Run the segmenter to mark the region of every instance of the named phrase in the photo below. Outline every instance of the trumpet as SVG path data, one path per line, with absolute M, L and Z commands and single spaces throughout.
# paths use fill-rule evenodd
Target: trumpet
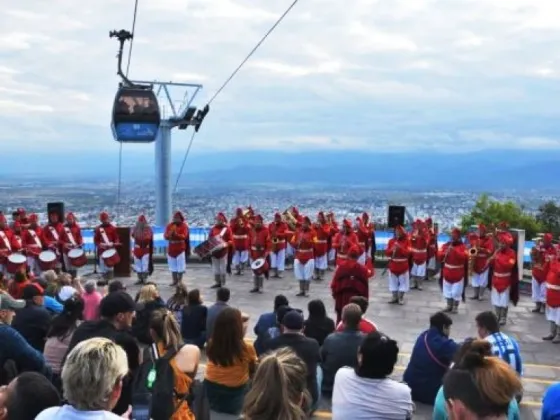
M 479 252 L 478 247 L 470 247 L 468 253 L 469 251 L 469 257 L 473 258 L 477 256 Z

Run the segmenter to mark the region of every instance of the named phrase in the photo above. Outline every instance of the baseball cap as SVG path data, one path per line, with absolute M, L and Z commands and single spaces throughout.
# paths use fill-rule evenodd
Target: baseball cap
M 25 300 L 30 300 L 37 296 L 44 296 L 44 290 L 39 284 L 35 283 L 31 283 L 23 288 L 22 295 L 22 299 Z
M 122 282 L 118 280 L 115 280 L 111 282 L 108 287 L 108 293 L 114 293 L 112 292 L 122 291 L 126 290 L 126 288 Z
M 302 314 L 296 310 L 292 310 L 285 315 L 282 320 L 281 324 L 286 328 L 290 330 L 299 330 L 303 329 L 304 323 L 304 319 Z
M 23 308 L 26 306 L 26 302 L 23 300 L 18 300 L 14 299 L 8 294 L 6 294 L 0 293 L 0 310 L 15 310 Z
M 120 313 L 124 313 L 133 312 L 136 310 L 136 305 L 134 301 L 130 295 L 124 291 L 117 291 L 110 293 L 103 298 L 100 303 L 100 316 L 107 318 L 113 317 Z

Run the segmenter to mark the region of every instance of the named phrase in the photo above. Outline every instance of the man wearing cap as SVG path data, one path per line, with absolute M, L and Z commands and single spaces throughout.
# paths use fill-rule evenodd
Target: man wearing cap
M 236 214 L 230 221 L 230 226 L 233 236 L 233 252 L 232 263 L 236 271 L 235 275 L 241 275 L 243 271 L 244 265 L 248 262 L 249 254 L 249 235 L 251 228 L 250 222 L 244 217 L 242 208 L 236 208 Z
M 265 260 L 264 266 L 259 270 L 253 271 L 253 281 L 254 287 L 250 291 L 250 293 L 261 293 L 264 285 L 264 278 L 268 278 L 269 274 L 268 267 L 268 258 L 270 251 L 271 243 L 269 230 L 264 225 L 263 217 L 259 214 L 254 216 L 254 225 L 249 238 L 251 261 L 252 263 L 259 259 Z
M 314 227 L 318 239 L 314 245 L 314 251 L 315 279 L 322 280 L 328 267 L 328 242 L 331 232 L 331 227 L 329 223 L 327 223 L 324 213 L 322 211 L 317 214 L 317 222 Z
M 292 310 L 284 315 L 281 321 L 281 325 L 282 335 L 268 341 L 267 350 L 275 350 L 283 347 L 287 347 L 293 350 L 305 363 L 307 367 L 307 386 L 312 398 L 312 411 L 316 408 L 319 398 L 320 393 L 319 386 L 322 380 L 322 372 L 320 366 L 321 360 L 320 347 L 317 341 L 311 338 L 305 337 L 303 333 L 304 321 L 303 314 L 296 310 Z
M 489 260 L 493 265 L 493 270 L 491 280 L 492 291 L 491 292 L 491 299 L 500 325 L 506 325 L 510 300 L 516 307 L 519 297 L 519 282 L 517 260 L 516 252 L 511 248 L 513 244 L 513 237 L 508 231 L 502 231 L 497 235 L 498 239 L 499 247 L 496 253 Z
M 182 281 L 182 278 L 186 269 L 187 240 L 189 236 L 189 229 L 182 212 L 178 211 L 173 216 L 172 222 L 167 225 L 165 230 L 164 237 L 168 242 L 167 256 L 168 266 L 172 276 L 172 282 L 171 286 L 175 286 Z
M 282 215 L 278 212 L 274 215 L 274 220 L 268 227 L 271 237 L 271 252 L 270 256 L 271 268 L 273 271 L 273 277 L 281 278 L 282 274 L 285 269 L 286 255 L 287 239 L 289 228 L 287 224 L 282 219 Z
M 442 249 L 438 253 L 438 258 L 440 259 L 442 267 L 440 278 L 440 286 L 447 303 L 445 312 L 449 312 L 458 313 L 459 304 L 461 300 L 464 301 L 464 293 L 466 284 L 468 280 L 468 252 L 465 245 L 461 239 L 461 233 L 459 229 L 454 228 L 451 233 L 451 241 L 443 245 Z
M 33 371 L 45 373 L 50 377 L 50 371 L 41 352 L 34 349 L 18 331 L 11 327 L 11 324 L 16 310 L 22 310 L 26 305 L 25 300 L 15 300 L 9 295 L 4 293 L 0 293 L 0 367 L 10 360 L 15 363 L 18 372 L 27 371 Z
M 49 221 L 47 225 L 42 229 L 42 242 L 45 247 L 54 252 L 57 256 L 57 261 L 55 269 L 59 274 L 61 267 L 61 263 L 60 259 L 61 255 L 60 250 L 60 240 L 63 228 L 63 226 L 59 219 L 58 213 L 52 211 L 49 215 Z
M 113 278 L 113 266 L 109 267 L 106 262 L 102 254 L 110 250 L 116 250 L 116 248 L 119 244 L 119 239 L 116 227 L 111 222 L 109 214 L 106 212 L 101 212 L 99 218 L 101 224 L 95 228 L 94 241 L 97 251 L 97 255 L 99 262 L 99 268 L 104 280 L 108 281 Z
M 67 254 L 73 249 L 82 248 L 83 244 L 81 229 L 77 222 L 73 213 L 69 212 L 66 216 L 66 224 L 63 226 L 61 234 L 61 243 L 63 254 L 63 258 L 65 270 L 75 279 L 77 275 L 78 267 L 73 266 Z
M 537 253 L 533 259 L 532 268 L 532 299 L 535 304 L 535 308 L 531 311 L 534 313 L 540 313 L 545 311 L 546 293 L 546 280 L 552 261 L 556 260 L 557 251 L 552 242 L 553 238 L 552 233 L 546 233 L 543 237 L 541 246 L 536 245 L 535 252 Z
M 385 253 L 389 260 L 388 264 L 389 284 L 389 289 L 393 298 L 388 302 L 391 304 L 398 304 L 403 305 L 405 294 L 409 291 L 410 287 L 409 258 L 411 245 L 405 230 L 402 226 L 395 227 L 395 237 L 389 240 Z
M 294 275 L 299 284 L 300 291 L 296 296 L 303 297 L 307 297 L 310 287 L 310 282 L 313 276 L 314 270 L 314 245 L 316 241 L 316 233 L 311 227 L 311 222 L 308 217 L 304 217 L 301 228 L 296 233 L 292 239 L 291 243 L 295 250 L 294 271 Z
M 342 231 L 338 232 L 334 237 L 332 242 L 332 246 L 336 251 L 336 266 L 340 265 L 347 257 L 348 250 L 354 245 L 358 245 L 359 240 L 356 234 L 353 230 L 352 224 L 348 219 L 344 219 L 342 223 Z
M 414 222 L 414 231 L 411 237 L 411 260 L 410 275 L 414 285 L 410 288 L 422 290 L 422 282 L 426 275 L 426 270 L 428 251 L 429 234 L 424 223 L 419 219 Z
M 43 248 L 43 244 L 41 239 L 43 235 L 42 230 L 38 223 L 38 216 L 34 213 L 29 216 L 29 225 L 23 234 L 23 241 L 26 252 L 28 266 L 30 271 L 37 276 L 41 275 L 41 271 L 37 259 Z
M 425 221 L 428 232 L 429 237 L 428 246 L 428 255 L 426 275 L 425 280 L 427 280 L 431 277 L 433 278 L 437 271 L 437 253 L 438 249 L 437 234 L 438 236 L 437 226 L 435 226 L 431 218 L 427 218 Z
M 51 317 L 50 313 L 44 306 L 44 290 L 38 283 L 30 283 L 23 290 L 23 299 L 26 303 L 25 307 L 19 310 L 12 324 L 13 328 L 19 332 L 27 341 L 33 347 L 38 351 L 43 352 L 47 333 L 50 327 Z
M 12 239 L 13 233 L 8 226 L 6 217 L 0 213 L 0 273 L 7 274 L 6 266 L 7 262 L 7 257 L 11 254 L 12 250 Z
M 233 240 L 233 236 L 226 217 L 224 213 L 219 212 L 216 217 L 216 222 L 209 233 L 209 237 L 219 237 L 224 243 L 224 247 L 214 252 L 211 256 L 212 267 L 214 274 L 214 284 L 211 288 L 219 288 L 226 284 L 226 279 L 228 272 L 228 266 L 230 267 L 231 263 L 228 264 L 232 252 Z M 231 272 L 231 268 L 229 268 L 230 274 Z
M 484 292 L 488 285 L 490 267 L 488 263 L 489 258 L 494 252 L 494 239 L 488 235 L 486 226 L 483 224 L 479 224 L 478 229 L 478 237 L 475 244 L 477 251 L 474 262 L 471 283 L 475 294 L 470 299 L 477 300 L 482 300 Z
M 142 213 L 138 218 L 131 235 L 134 240 L 134 248 L 133 252 L 134 260 L 134 269 L 138 278 L 136 285 L 144 284 L 150 275 L 150 267 L 152 266 L 153 244 L 153 232 L 151 228 L 148 224 L 145 217 Z

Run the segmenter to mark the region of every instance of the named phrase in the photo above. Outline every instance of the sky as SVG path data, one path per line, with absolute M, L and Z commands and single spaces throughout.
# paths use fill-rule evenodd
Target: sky
M 489 149 L 559 149 L 560 2 L 552 0 L 301 0 L 212 104 L 211 111 L 194 143 L 193 154 L 261 149 L 290 151 L 338 149 L 408 152 L 416 150 L 462 152 Z M 110 29 L 131 29 L 134 0 L 50 0 L 17 0 L 3 6 L 0 21 L 0 140 L 4 153 L 25 152 L 68 154 L 93 151 L 119 151 L 109 127 L 112 104 L 118 81 L 116 66 L 117 41 L 108 37 Z M 140 0 L 130 73 L 133 80 L 156 80 L 204 84 L 194 103 L 201 108 L 293 0 Z M 174 132 L 173 150 L 185 151 L 190 132 Z M 125 145 L 126 151 L 153 153 L 152 145 Z M 172 91 L 174 101 L 190 96 L 192 91 Z

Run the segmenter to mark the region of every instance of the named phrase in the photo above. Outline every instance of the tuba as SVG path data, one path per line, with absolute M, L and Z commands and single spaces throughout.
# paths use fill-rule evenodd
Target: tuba
M 295 231 L 297 223 L 297 219 L 296 218 L 293 214 L 290 206 L 281 214 L 283 219 L 288 225 L 292 231 Z

